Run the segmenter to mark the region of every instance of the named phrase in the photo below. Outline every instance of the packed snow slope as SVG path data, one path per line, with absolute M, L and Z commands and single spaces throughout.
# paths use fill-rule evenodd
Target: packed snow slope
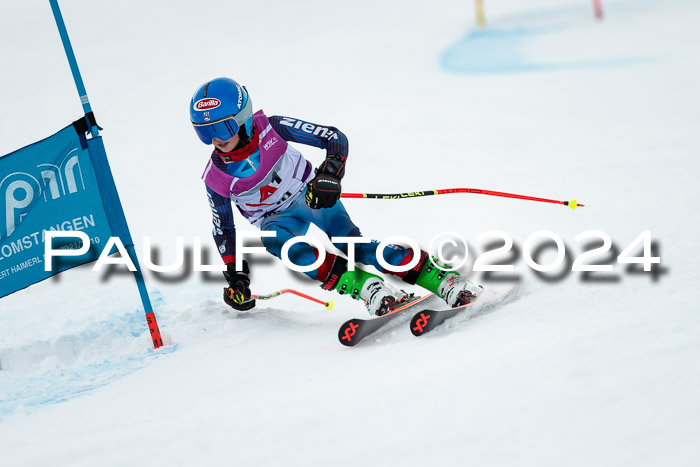
M 500 257 L 517 267 L 519 300 L 471 319 L 457 318 L 428 337 L 414 339 L 405 323 L 349 349 L 338 344 L 336 332 L 342 322 L 366 314 L 359 302 L 324 291 L 266 256 L 253 256 L 252 288 L 255 294 L 291 287 L 337 303 L 333 311 L 287 296 L 260 303 L 254 312 L 238 313 L 222 304 L 220 274 L 193 273 L 191 262 L 175 274 L 145 274 L 167 347 L 152 351 L 133 279 L 120 268 L 106 274 L 81 267 L 0 300 L 0 448 L 2 466 L 354 465 L 691 466 L 700 455 L 700 321 L 695 286 L 700 279 L 697 266 L 700 64 L 698 58 L 700 4 L 690 0 L 603 0 L 604 21 L 595 21 L 590 0 L 486 0 L 487 29 L 476 30 L 472 2 L 455 0 L 240 2 L 203 0 L 198 2 L 63 0 L 62 9 L 138 251 L 149 236 L 162 265 L 176 261 L 176 237 L 182 237 L 189 253 L 199 237 L 211 263 L 219 260 L 210 237 L 211 215 L 200 176 L 209 154 L 189 126 L 187 106 L 196 86 L 216 76 L 230 76 L 247 85 L 256 108 L 340 128 L 350 138 L 350 157 L 343 185 L 346 192 L 398 192 L 457 187 L 480 188 L 582 202 L 581 209 L 477 195 L 451 195 L 392 201 L 348 200 L 344 204 L 365 235 L 378 239 L 405 234 L 426 247 L 437 233 L 451 231 L 466 237 L 472 250 L 465 272 L 493 238 L 477 239 L 481 233 L 498 229 L 512 236 L 517 252 Z M 0 4 L 0 81 L 4 110 L 0 115 L 0 155 L 50 135 L 81 116 L 81 107 L 47 1 L 32 0 Z M 567 260 L 553 272 L 537 275 L 522 257 L 528 236 L 542 230 L 554 232 L 566 243 Z M 614 260 L 641 232 L 649 230 L 661 263 L 654 273 L 634 273 Z M 615 264 L 612 274 L 571 272 L 572 260 L 603 242 L 574 237 L 591 229 L 608 233 L 615 249 L 591 260 Z M 508 286 L 475 272 L 470 276 L 490 289 Z M 323 152 L 297 145 L 316 166 Z M 555 258 L 550 246 L 538 258 L 543 264 Z M 238 216 L 238 232 L 254 229 Z

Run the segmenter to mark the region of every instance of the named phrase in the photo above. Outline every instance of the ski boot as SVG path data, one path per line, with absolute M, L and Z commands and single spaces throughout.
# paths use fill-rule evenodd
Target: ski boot
M 475 300 L 484 288 L 475 284 L 464 278 L 455 272 L 449 272 L 440 283 L 438 287 L 438 294 L 446 301 L 449 306 L 453 308 L 469 304 Z
M 382 316 L 411 301 L 415 300 L 414 294 L 409 294 L 402 290 L 397 289 L 387 284 L 378 276 L 362 270 L 356 267 L 354 271 L 347 271 L 347 261 L 342 258 L 336 258 L 328 277 L 321 286 L 326 290 L 335 290 L 340 294 L 351 294 L 352 298 L 363 301 L 369 313 L 376 316 Z
M 364 283 L 359 295 L 364 302 L 367 309 L 370 314 L 378 316 L 382 316 L 414 300 L 413 294 L 407 294 L 405 291 L 399 290 L 386 283 L 377 276 L 372 277 L 374 278 L 367 279 Z
M 409 283 L 418 285 L 443 298 L 450 307 L 456 307 L 468 304 L 475 300 L 484 288 L 467 280 L 455 271 L 445 271 L 435 266 L 439 264 L 436 258 L 430 259 L 426 252 L 422 250 L 420 260 L 414 268 L 406 272 L 403 277 L 404 281 Z

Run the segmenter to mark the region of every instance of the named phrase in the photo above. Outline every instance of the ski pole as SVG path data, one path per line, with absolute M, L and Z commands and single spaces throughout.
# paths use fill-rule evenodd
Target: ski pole
M 560 201 L 556 200 L 495 191 L 470 188 L 452 188 L 448 189 L 443 189 L 423 191 L 392 194 L 349 193 L 342 193 L 341 198 L 389 199 L 399 199 L 426 196 L 459 193 L 468 193 L 511 198 L 542 202 L 565 205 L 574 209 L 577 207 L 582 207 L 585 205 L 577 203 L 577 200 L 565 201 Z
M 271 299 L 279 296 L 286 293 L 290 293 L 314 302 L 323 305 L 326 309 L 330 310 L 334 308 L 334 303 L 331 301 L 325 302 L 303 293 L 292 289 L 283 289 L 264 295 L 254 295 L 251 297 L 255 299 L 266 300 Z

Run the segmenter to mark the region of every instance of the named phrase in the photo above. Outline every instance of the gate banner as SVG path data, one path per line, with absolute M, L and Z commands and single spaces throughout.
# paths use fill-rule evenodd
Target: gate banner
M 55 134 L 0 158 L 0 298 L 73 267 L 96 260 L 110 237 L 124 233 L 122 227 L 125 223 L 121 208 L 112 213 L 112 226 L 117 229 L 110 227 L 109 202 L 103 201 L 104 184 L 109 188 L 114 186 L 109 168 L 101 165 L 106 163 L 101 137 L 86 140 L 84 134 L 79 134 L 75 125 L 70 125 Z M 44 256 L 45 231 L 81 231 L 87 234 L 91 243 L 89 252 L 81 256 L 54 260 L 51 271 L 45 271 Z M 78 249 L 83 243 L 75 237 L 58 245 L 58 239 L 54 240 L 53 248 Z

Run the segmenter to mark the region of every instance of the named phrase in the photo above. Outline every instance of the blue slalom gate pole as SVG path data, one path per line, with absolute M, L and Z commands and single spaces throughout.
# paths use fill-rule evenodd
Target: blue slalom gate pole
M 64 48 L 79 95 L 84 111 L 86 115 L 92 112 L 91 108 L 85 87 L 81 77 L 77 63 L 68 35 L 62 15 L 57 0 L 49 0 Z M 91 125 L 91 132 L 93 137 L 97 137 L 99 133 L 96 125 Z
M 86 91 L 68 35 L 57 0 L 49 0 L 71 70 L 91 133 L 92 139 L 87 141 L 91 159 L 96 170 L 100 193 L 107 212 L 111 213 L 108 218 L 112 233 L 119 237 L 136 269 L 134 275 L 144 309 L 154 348 L 158 348 L 163 345 L 156 319 L 137 257 L 117 190 L 111 173 L 102 139 L 99 135 L 99 129 L 94 118 Z

